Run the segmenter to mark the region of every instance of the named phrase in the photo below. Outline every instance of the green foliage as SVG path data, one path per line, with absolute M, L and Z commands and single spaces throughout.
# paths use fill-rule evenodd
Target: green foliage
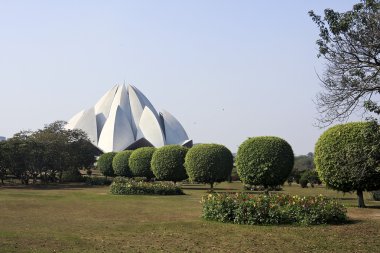
M 306 186 L 308 182 L 309 183 L 313 188 L 315 184 L 321 185 L 320 184 L 322 183 L 320 179 L 319 178 L 318 174 L 316 170 L 305 170 L 301 175 L 300 183 L 303 188 L 301 181 L 304 182 L 306 182 Z
M 357 122 L 344 124 L 334 126 L 325 131 L 320 137 L 315 146 L 315 158 L 316 168 L 321 179 L 325 182 L 327 186 L 340 191 L 347 192 L 358 190 L 365 190 L 370 191 L 380 189 L 380 173 L 379 169 L 380 163 L 380 134 L 378 125 L 374 122 Z
M 261 185 L 266 188 L 281 185 L 286 181 L 293 167 L 294 161 L 294 155 L 291 146 L 284 140 L 280 138 L 267 136 L 269 137 L 258 137 L 250 138 L 243 142 L 238 149 L 236 161 L 238 171 L 240 178 L 245 184 L 256 185 Z
M 128 177 L 132 177 L 132 173 L 129 167 L 129 159 L 133 151 L 129 150 L 125 150 L 116 154 L 113 159 L 112 166 L 116 175 L 119 176 Z
M 233 158 L 232 154 L 225 146 L 217 144 L 200 144 L 191 148 L 187 153 L 185 160 L 185 165 L 186 171 L 189 177 L 190 181 L 202 183 L 206 183 L 210 184 L 212 189 L 214 182 L 221 182 L 226 180 L 231 174 L 233 166 Z
M 164 146 L 156 150 L 152 156 L 151 165 L 152 170 L 157 180 L 172 181 L 176 182 L 184 180 L 188 177 L 185 170 L 184 165 L 185 159 L 186 153 L 187 155 L 188 148 L 178 145 L 167 145 L 169 146 Z
M 240 178 L 237 171 L 236 167 L 233 167 L 231 174 L 231 181 L 240 181 Z
M 114 180 L 110 187 L 110 192 L 115 195 L 180 195 L 184 194 L 181 188 L 172 183 L 166 182 L 137 182 L 132 179 L 118 177 L 114 179 Z
M 85 180 L 85 179 L 81 174 L 79 170 L 67 170 L 69 171 L 65 171 L 62 173 L 62 177 L 61 181 L 64 182 L 84 182 Z
M 307 186 L 309 182 L 308 177 L 302 175 L 299 180 L 299 183 L 302 188 L 307 188 Z
M 117 153 L 115 152 L 108 152 L 110 153 L 105 153 L 101 155 L 98 159 L 97 163 L 97 167 L 102 174 L 107 177 L 109 176 L 113 176 L 115 175 L 114 170 L 112 165 L 113 159 Z
M 300 179 L 303 172 L 307 170 L 312 170 L 315 168 L 314 161 L 314 156 L 311 152 L 306 155 L 295 156 L 293 169 L 292 170 L 288 177 L 287 182 L 288 182 L 290 186 L 292 182 L 300 183 Z
M 379 127 L 376 122 L 356 122 L 337 125 L 326 130 L 320 137 L 315 146 L 315 158 L 316 168 L 321 179 L 325 182 L 327 186 L 336 190 L 346 192 L 357 191 L 359 199 L 359 207 L 364 207 L 362 191 L 370 191 L 380 189 L 380 134 Z
M 68 171 L 73 171 L 85 168 L 91 168 L 95 161 L 95 156 L 101 152 L 91 143 L 85 132 L 77 129 L 73 130 L 68 130 L 64 128 L 66 123 L 62 121 L 56 121 L 36 131 L 24 131 L 17 133 L 11 138 L 3 142 L 0 147 L 3 158 L 0 167 L 5 170 L 11 175 L 21 180 L 22 183 L 27 184 L 31 178 L 34 184 L 39 178 L 43 183 L 62 181 L 63 172 Z
M 151 169 L 151 161 L 154 151 L 155 153 L 156 148 L 152 147 L 143 147 L 135 150 L 134 150 L 130 156 L 129 161 L 129 166 L 133 176 L 136 177 L 145 177 L 149 180 L 154 177 L 154 175 Z
M 376 201 L 380 201 L 380 191 L 373 191 L 372 194 L 374 200 Z
M 86 177 L 85 179 L 85 183 L 88 185 L 94 186 L 99 185 L 109 185 L 111 184 L 113 180 L 105 177 Z
M 208 220 L 241 224 L 247 224 L 251 225 L 260 224 L 299 224 L 310 225 L 317 224 L 344 223 L 347 219 L 345 207 L 336 201 L 322 196 L 301 197 L 282 194 L 265 194 L 259 195 L 255 194 L 239 193 L 233 194 L 225 193 L 219 194 L 208 194 L 202 198 L 202 217 Z

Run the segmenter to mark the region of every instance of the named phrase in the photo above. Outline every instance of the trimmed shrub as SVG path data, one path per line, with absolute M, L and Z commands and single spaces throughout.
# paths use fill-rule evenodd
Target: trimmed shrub
M 228 193 L 221 193 L 219 194 L 208 194 L 202 198 L 202 217 L 208 220 L 218 221 L 227 223 L 246 224 L 252 225 L 257 224 L 302 224 L 306 225 L 319 224 L 342 223 L 347 220 L 346 209 L 343 205 L 334 200 L 321 196 L 311 196 L 307 197 L 293 196 L 282 194 L 262 194 L 258 195 L 256 194 L 238 193 L 234 194 Z
M 148 181 L 152 178 L 154 177 L 154 175 L 151 169 L 151 161 L 154 151 L 155 153 L 156 148 L 152 147 L 143 147 L 137 149 L 133 151 L 129 158 L 129 167 L 134 177 L 146 177 Z
M 233 157 L 231 152 L 225 146 L 217 144 L 200 144 L 193 147 L 187 152 L 185 159 L 185 165 L 186 171 L 189 177 L 190 181 L 194 182 L 203 183 L 209 183 L 212 189 L 215 182 L 221 182 L 227 180 L 231 173 L 233 166 Z
M 105 177 L 86 177 L 85 179 L 85 183 L 88 185 L 93 185 L 91 186 L 100 185 L 109 185 L 111 184 L 113 180 Z
M 67 171 L 63 171 L 62 174 L 61 181 L 64 182 L 83 182 L 86 180 L 82 176 L 79 170 L 69 170 Z
M 372 194 L 374 200 L 376 201 L 380 201 L 380 191 L 373 191 Z
M 132 173 L 129 167 L 129 159 L 133 151 L 131 150 L 126 150 L 118 153 L 114 156 L 112 164 L 115 174 L 115 175 L 119 176 L 128 177 L 132 177 Z
M 264 188 L 273 187 L 284 184 L 292 170 L 294 162 L 294 154 L 290 145 L 283 139 L 276 137 L 266 136 L 268 137 L 256 137 L 248 139 L 241 144 L 238 150 L 236 160 L 237 170 L 241 180 L 246 184 L 255 185 L 262 185 Z
M 172 183 L 166 182 L 143 182 L 141 181 L 137 182 L 132 179 L 118 177 L 114 179 L 114 180 L 110 187 L 110 192 L 115 195 L 180 195 L 184 194 L 181 188 Z
M 171 181 L 176 182 L 184 180 L 188 177 L 184 165 L 185 159 L 186 153 L 187 155 L 188 148 L 178 145 L 168 145 L 157 149 L 152 156 L 151 165 L 152 170 L 157 180 Z
M 380 167 L 380 134 L 379 127 L 376 122 L 353 122 L 334 126 L 325 131 L 318 140 L 315 147 L 315 159 L 316 169 L 321 179 L 325 182 L 327 186 L 338 191 L 347 192 L 356 191 L 358 196 L 358 207 L 365 207 L 363 195 L 363 191 L 371 191 L 380 189 L 380 172 L 378 168 Z
M 302 188 L 307 188 L 307 186 L 309 182 L 308 177 L 303 175 L 302 175 L 300 179 L 299 178 L 299 183 Z
M 310 183 L 311 187 L 314 187 L 315 183 L 316 184 L 320 185 L 322 183 L 319 178 L 318 174 L 316 170 L 306 170 L 301 174 L 300 183 L 301 187 L 305 188 L 306 187 L 307 187 L 307 184 Z M 306 185 L 305 184 L 306 181 Z
M 112 162 L 114 157 L 116 154 L 115 152 L 108 152 L 110 153 L 105 153 L 101 155 L 97 161 L 97 167 L 99 170 L 105 177 L 110 176 L 114 176 L 114 171 L 112 166 Z

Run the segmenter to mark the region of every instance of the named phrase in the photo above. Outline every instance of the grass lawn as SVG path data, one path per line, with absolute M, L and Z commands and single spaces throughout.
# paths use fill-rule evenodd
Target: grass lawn
M 348 207 L 348 213 L 351 220 L 349 224 L 341 225 L 297 226 L 255 226 L 228 224 L 204 221 L 200 218 L 201 212 L 200 198 L 206 192 L 207 186 L 201 185 L 184 185 L 186 196 L 110 196 L 108 187 L 88 187 L 73 184 L 69 185 L 42 187 L 0 187 L 0 252 L 380 252 L 380 202 L 370 201 L 367 194 L 366 204 L 371 208 L 361 209 L 355 208 L 357 195 L 337 193 L 321 187 L 302 189 L 298 185 L 286 186 L 283 192 L 302 195 L 322 194 L 339 199 Z M 243 188 L 239 182 L 216 184 L 216 191 L 239 191 Z

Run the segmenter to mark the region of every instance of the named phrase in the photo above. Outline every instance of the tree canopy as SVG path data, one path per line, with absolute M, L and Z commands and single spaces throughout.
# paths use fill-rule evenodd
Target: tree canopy
M 0 148 L 0 166 L 3 173 L 10 174 L 21 180 L 21 182 L 27 184 L 31 178 L 34 182 L 39 178 L 44 182 L 60 180 L 64 171 L 73 170 L 77 170 L 84 168 L 92 167 L 95 161 L 95 156 L 101 153 L 94 145 L 92 145 L 85 132 L 77 129 L 73 130 L 68 130 L 64 128 L 66 122 L 62 121 L 56 121 L 36 131 L 22 131 L 16 134 L 11 138 L 1 143 Z
M 323 18 L 312 11 L 309 14 L 318 27 L 320 32 L 317 42 L 319 49 L 318 57 L 323 57 L 326 61 L 326 66 L 323 75 L 319 76 L 323 91 L 317 95 L 317 105 L 321 116 L 319 120 L 321 126 L 329 125 L 336 121 L 341 121 L 345 120 L 357 109 L 380 114 L 380 108 L 378 104 L 380 92 L 380 84 L 379 80 L 380 66 L 380 4 L 379 0 L 363 0 L 359 3 L 354 5 L 352 10 L 340 13 L 331 9 L 325 9 Z
M 328 187 L 344 192 L 357 191 L 359 207 L 364 207 L 363 191 L 370 191 L 380 189 L 380 130 L 377 122 L 356 122 L 338 125 L 330 128 L 323 133 L 318 140 L 315 147 L 315 159 L 316 169 L 321 179 L 325 182 Z
M 278 137 L 272 136 L 263 136 L 257 137 L 249 138 L 240 145 L 237 153 L 236 164 L 240 178 L 245 184 L 262 186 L 266 189 L 281 185 L 285 182 L 293 168 L 294 162 L 294 154 L 292 149 L 288 142 Z

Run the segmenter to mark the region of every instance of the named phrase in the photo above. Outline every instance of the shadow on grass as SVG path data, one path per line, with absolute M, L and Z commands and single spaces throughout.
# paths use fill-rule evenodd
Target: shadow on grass
M 371 209 L 380 209 L 380 205 L 375 205 L 377 206 L 366 206 L 366 208 Z M 379 204 L 380 204 L 380 203 L 379 202 Z
M 182 186 L 181 189 L 186 190 L 198 190 L 209 191 L 211 190 L 210 187 L 200 187 L 186 186 Z M 235 191 L 239 189 L 234 188 L 214 188 L 213 190 L 214 192 L 225 191 Z
M 21 189 L 28 190 L 26 189 L 37 190 L 62 190 L 69 189 L 67 190 L 74 189 L 82 189 L 98 187 L 104 187 L 102 186 L 96 186 L 88 185 L 84 183 L 60 183 L 62 184 L 53 183 L 51 184 L 30 184 L 26 185 L 18 184 L 9 184 L 1 185 L 0 183 L 0 189 Z

